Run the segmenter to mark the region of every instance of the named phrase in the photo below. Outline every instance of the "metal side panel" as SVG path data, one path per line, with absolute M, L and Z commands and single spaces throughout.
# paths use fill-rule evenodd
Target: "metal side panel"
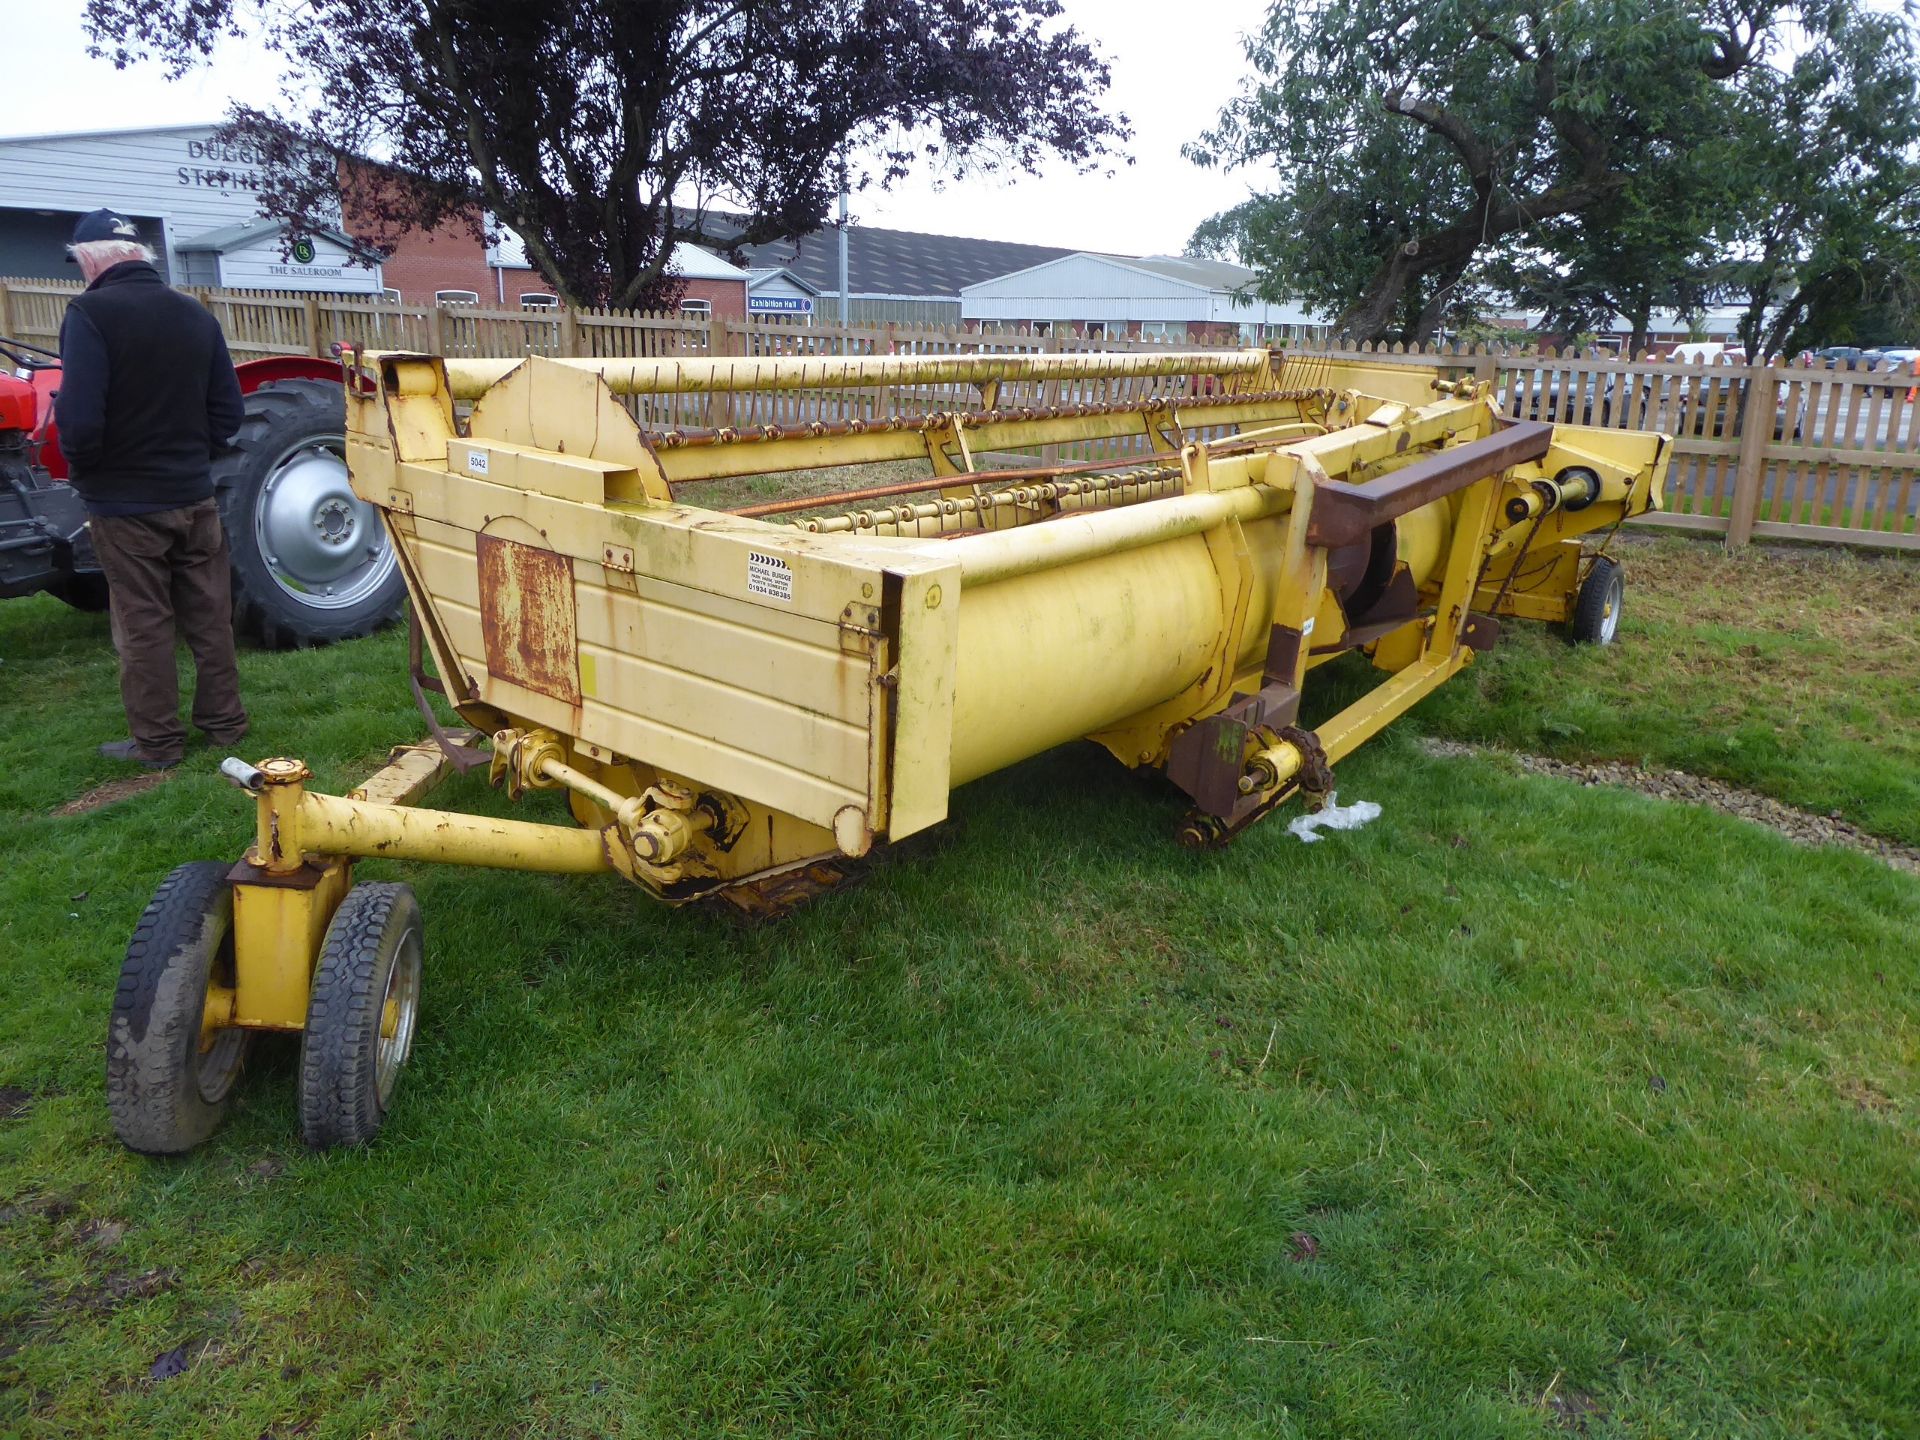
M 662 534 L 643 528 L 649 517 L 549 501 L 563 509 L 480 507 L 481 533 L 416 510 L 408 557 L 445 634 L 486 702 L 503 711 L 825 827 L 847 827 L 849 806 L 873 832 L 887 831 L 896 765 L 896 636 L 913 638 L 915 656 L 903 723 L 910 770 L 902 819 L 917 830 L 945 813 L 952 688 L 952 578 L 943 596 L 936 579 L 946 568 L 889 548 L 847 542 L 794 544 L 771 526 L 735 533 L 678 510 Z M 570 533 L 581 512 L 606 522 L 595 535 Z M 644 572 L 649 563 L 733 593 Z M 905 625 L 882 620 L 908 604 L 913 612 Z M 906 581 L 881 565 L 904 565 Z

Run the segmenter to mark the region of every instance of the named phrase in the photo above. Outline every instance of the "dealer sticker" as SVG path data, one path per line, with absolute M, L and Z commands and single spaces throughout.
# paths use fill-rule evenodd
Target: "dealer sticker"
M 793 576 L 789 564 L 781 557 L 752 550 L 748 551 L 747 588 L 750 593 L 788 604 L 792 603 Z

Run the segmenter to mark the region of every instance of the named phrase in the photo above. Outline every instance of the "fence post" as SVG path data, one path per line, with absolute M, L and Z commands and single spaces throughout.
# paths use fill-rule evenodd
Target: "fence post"
M 561 314 L 559 345 L 559 354 L 568 357 L 576 357 L 581 355 L 577 309 L 570 305 L 563 308 Z
M 427 343 L 427 353 L 444 357 L 445 353 L 441 306 L 436 302 L 426 310 L 424 315 Z
M 709 390 L 705 398 L 703 419 L 707 429 L 717 429 L 724 425 L 730 425 L 732 420 L 732 393 Z M 710 312 L 706 325 L 706 351 L 708 360 L 717 360 L 724 357 L 728 348 L 727 333 L 724 319 Z
M 1493 390 L 1497 390 L 1498 382 L 1498 360 L 1485 344 L 1476 346 L 1471 357 L 1471 366 L 1476 383 L 1484 385 Z
M 1725 542 L 1729 548 L 1741 548 L 1750 542 L 1757 512 L 1772 432 L 1779 380 L 1771 364 L 1750 362 L 1741 412 L 1742 430 Z
M 303 305 L 303 318 L 309 351 L 314 358 L 324 358 L 322 349 L 318 302 L 314 296 L 310 294 L 302 297 Z
M 1056 379 L 1050 379 L 1043 383 L 1041 401 L 1043 406 L 1050 408 L 1057 407 L 1060 401 L 1060 382 Z M 1041 463 L 1043 467 L 1055 467 L 1061 463 L 1059 444 L 1042 446 Z M 1063 349 L 1057 328 L 1050 328 L 1042 349 L 1045 354 L 1058 354 Z
M 1770 365 L 1749 362 L 1746 386 L 1740 404 L 1740 436 L 1726 542 L 1733 549 L 1748 544 L 1757 514 L 1772 433 L 1774 408 L 1777 402 L 1778 381 Z

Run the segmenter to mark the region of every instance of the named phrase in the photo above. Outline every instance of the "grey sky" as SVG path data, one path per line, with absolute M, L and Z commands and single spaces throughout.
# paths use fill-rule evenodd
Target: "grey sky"
M 1060 165 L 1038 178 L 908 182 L 891 193 L 856 196 L 855 218 L 871 225 L 1134 253 L 1179 253 L 1197 221 L 1244 198 L 1253 176 L 1204 171 L 1180 158 L 1179 148 L 1206 127 L 1247 71 L 1240 36 L 1259 25 L 1264 0 L 1064 0 L 1069 20 L 1096 40 L 1113 65 L 1112 105 L 1130 115 L 1135 131 L 1132 166 L 1118 166 L 1114 175 L 1076 176 Z M 218 119 L 233 98 L 269 107 L 277 94 L 271 57 L 237 46 L 221 51 L 213 64 L 171 84 L 156 65 L 122 72 L 86 57 L 81 0 L 37 0 L 8 8 L 9 113 L 0 126 L 7 134 L 190 123 Z

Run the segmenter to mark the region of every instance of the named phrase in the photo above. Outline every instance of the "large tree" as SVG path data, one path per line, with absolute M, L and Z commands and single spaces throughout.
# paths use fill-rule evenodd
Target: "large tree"
M 1688 174 L 1682 183 L 1668 170 L 1629 180 L 1616 203 L 1592 215 L 1564 215 L 1547 220 L 1506 245 L 1494 247 L 1476 265 L 1492 294 L 1518 309 L 1541 312 L 1541 330 L 1564 337 L 1604 330 L 1623 320 L 1628 330 L 1627 354 L 1638 355 L 1647 349 L 1656 310 L 1700 316 L 1721 291 L 1724 281 L 1710 234 L 1716 218 L 1725 208 L 1725 194 L 1708 173 Z
M 1732 125 L 1742 181 L 1717 236 L 1724 259 L 1724 297 L 1741 303 L 1740 337 L 1750 354 L 1779 353 L 1803 338 L 1823 344 L 1842 339 L 1843 312 L 1911 308 L 1920 276 L 1914 272 L 1917 198 L 1920 194 L 1920 94 L 1911 13 L 1881 9 L 1837 7 L 1826 14 L 1821 43 L 1754 76 Z
M 302 230 L 333 222 L 343 162 L 356 177 L 355 209 L 373 244 L 390 245 L 401 232 L 489 214 L 522 236 L 530 259 L 568 302 L 637 305 L 669 292 L 668 260 L 675 240 L 749 244 L 808 233 L 824 221 L 846 165 L 854 188 L 898 180 L 917 164 L 1034 170 L 1049 154 L 1092 167 L 1128 135 L 1125 118 L 1100 110 L 1109 70 L 1082 35 L 1058 23 L 1058 0 L 300 0 L 88 0 L 87 21 L 98 52 L 121 64 L 155 58 L 177 74 L 207 59 L 225 36 L 261 41 L 283 61 L 286 102 L 273 114 L 237 107 L 225 128 L 263 160 L 262 210 Z
M 1913 86 L 1913 60 L 1900 21 L 1877 25 L 1867 0 L 1365 0 L 1276 0 L 1262 31 L 1247 42 L 1256 76 L 1190 153 L 1205 164 L 1277 166 L 1275 186 L 1202 226 L 1195 239 L 1215 249 L 1237 249 L 1262 271 L 1265 293 L 1320 300 L 1338 314 L 1337 328 L 1354 338 L 1430 337 L 1464 289 L 1494 262 L 1561 253 L 1561 274 L 1572 276 L 1571 263 L 1611 255 L 1610 291 L 1644 260 L 1658 270 L 1685 271 L 1706 234 L 1728 228 L 1736 196 L 1762 175 L 1754 117 L 1775 112 L 1783 77 L 1823 75 L 1827 93 L 1890 69 L 1896 85 Z M 1676 233 L 1657 211 L 1681 194 L 1693 234 Z M 1848 155 L 1869 145 L 1856 127 Z

